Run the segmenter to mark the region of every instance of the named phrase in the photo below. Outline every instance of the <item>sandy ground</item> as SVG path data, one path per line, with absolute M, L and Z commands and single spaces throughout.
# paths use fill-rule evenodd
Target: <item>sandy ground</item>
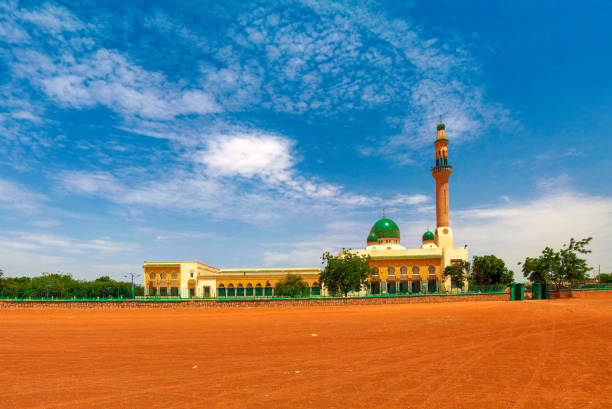
M 133 407 L 196 408 L 362 407 L 413 408 L 459 407 L 464 408 L 612 408 L 612 296 L 603 296 L 547 301 L 497 302 L 294 308 L 210 309 L 60 310 L 56 309 L 0 310 L 0 408 L 129 408 Z

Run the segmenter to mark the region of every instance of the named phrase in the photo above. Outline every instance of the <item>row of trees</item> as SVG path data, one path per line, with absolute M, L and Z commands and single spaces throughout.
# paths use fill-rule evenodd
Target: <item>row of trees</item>
M 45 297 L 66 298 L 132 298 L 132 286 L 131 282 L 116 281 L 107 276 L 100 277 L 92 281 L 80 280 L 75 279 L 69 274 L 56 274 L 42 273 L 42 275 L 37 277 L 4 277 L 0 269 L 0 298 L 41 298 Z M 134 295 L 139 296 L 144 294 L 143 286 L 134 284 Z

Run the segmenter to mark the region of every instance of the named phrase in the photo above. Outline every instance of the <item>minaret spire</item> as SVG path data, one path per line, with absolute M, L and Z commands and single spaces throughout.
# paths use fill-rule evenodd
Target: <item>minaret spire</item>
M 385 218 L 385 209 L 383 206 L 382 211 L 382 218 Z

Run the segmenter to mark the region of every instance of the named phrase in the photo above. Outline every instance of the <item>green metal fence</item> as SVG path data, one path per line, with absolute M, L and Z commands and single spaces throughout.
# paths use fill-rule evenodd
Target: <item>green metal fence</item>
M 43 288 L 32 288 L 24 290 L 19 290 L 12 288 L 0 288 L 0 299 L 27 299 L 50 300 L 58 299 L 61 300 L 89 300 L 106 299 L 110 300 L 125 299 L 132 299 L 132 293 L 131 289 L 127 289 L 115 287 L 110 287 L 94 289 L 61 289 L 50 287 Z M 139 297 L 143 296 L 142 291 L 136 290 L 134 296 Z
M 559 291 L 576 290 L 580 290 L 601 289 L 612 289 L 612 283 L 569 283 L 569 284 L 565 283 L 561 285 Z M 556 286 L 553 284 L 549 284 L 552 290 L 556 290 Z
M 372 294 L 361 295 L 355 294 L 350 294 L 345 297 L 341 295 L 335 296 L 314 294 L 298 297 L 282 297 L 274 295 L 270 291 L 269 295 L 257 296 L 239 296 L 234 294 L 233 296 L 219 296 L 215 298 L 211 297 L 205 298 L 200 297 L 182 298 L 175 296 L 144 296 L 140 295 L 134 298 L 137 301 L 151 301 L 149 302 L 161 301 L 166 302 L 194 300 L 215 300 L 220 301 L 253 300 L 272 300 L 295 299 L 330 299 L 353 298 L 392 298 L 433 296 L 456 296 L 482 294 L 495 294 L 504 293 L 505 289 L 502 290 L 496 289 L 492 288 L 485 288 L 474 291 L 463 292 L 459 291 L 453 292 L 446 292 L 436 291 L 427 293 L 427 292 Z M 124 301 L 128 302 L 134 300 L 130 297 L 112 296 L 77 297 L 76 295 L 72 297 L 63 297 L 49 294 L 45 295 L 27 293 L 25 294 L 11 294 L 10 297 L 5 294 L 0 294 L 0 299 L 7 299 L 17 301 L 86 301 L 90 302 L 97 301 L 103 302 Z

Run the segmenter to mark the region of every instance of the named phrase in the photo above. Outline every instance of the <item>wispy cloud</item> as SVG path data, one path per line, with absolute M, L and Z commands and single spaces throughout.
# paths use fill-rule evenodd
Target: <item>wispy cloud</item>
M 421 194 L 407 195 L 400 194 L 394 198 L 385 202 L 388 206 L 411 205 L 415 205 L 425 203 L 429 201 L 430 197 Z
M 127 242 L 117 242 L 104 238 L 99 238 L 84 240 L 78 240 L 60 235 L 36 233 L 21 231 L 5 231 L 0 234 L 0 249 L 5 251 L 12 250 L 21 250 L 36 251 L 44 253 L 49 253 L 55 251 L 59 251 L 65 254 L 80 254 L 93 251 L 97 252 L 108 253 L 128 252 L 140 247 L 136 244 Z
M 5 209 L 31 213 L 37 211 L 42 203 L 47 200 L 47 197 L 41 194 L 32 192 L 25 187 L 15 182 L 3 179 L 0 179 L 0 209 Z
M 275 219 L 304 211 L 307 206 L 314 209 L 327 208 L 352 208 L 375 202 L 379 199 L 351 193 L 341 186 L 323 182 L 315 178 L 308 178 L 299 174 L 293 165 L 298 161 L 291 149 L 293 142 L 281 136 L 240 131 L 234 134 L 219 135 L 203 148 L 186 155 L 187 166 L 147 178 L 147 173 L 132 168 L 124 171 L 120 176 L 106 171 L 61 171 L 56 178 L 63 188 L 71 193 L 101 197 L 118 204 L 129 206 L 136 205 L 151 208 L 161 208 L 173 211 L 189 211 L 213 215 L 217 218 L 231 218 L 256 223 L 262 220 Z

